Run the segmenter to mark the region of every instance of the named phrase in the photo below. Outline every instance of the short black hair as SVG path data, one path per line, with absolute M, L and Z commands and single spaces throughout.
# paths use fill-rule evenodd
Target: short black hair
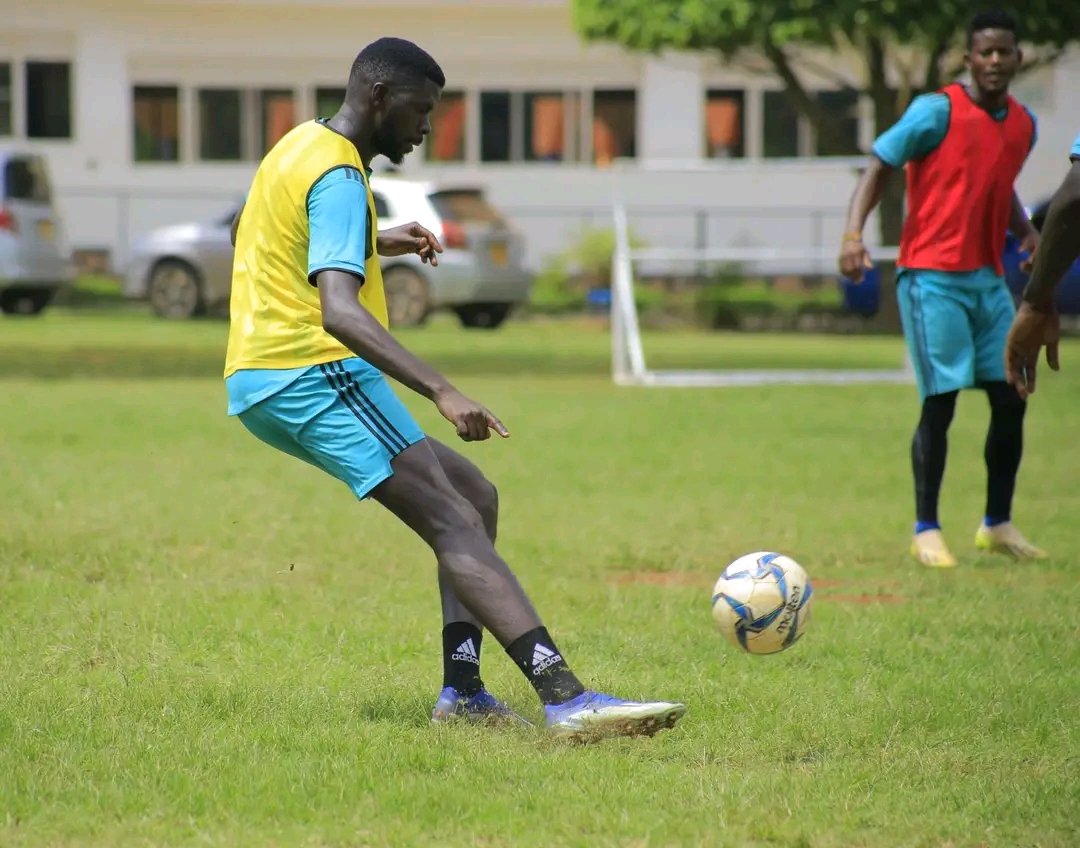
M 445 75 L 433 57 L 413 42 L 395 37 L 385 37 L 372 42 L 360 51 L 353 63 L 349 81 L 358 80 L 362 77 L 375 81 L 397 81 L 409 84 L 419 83 L 425 79 L 431 80 L 441 88 L 445 86 Z
M 979 12 L 972 20 L 967 29 L 967 45 L 969 49 L 972 45 L 975 33 L 991 29 L 1004 30 L 1012 33 L 1016 41 L 1020 40 L 1019 28 L 1016 19 L 1006 11 L 998 9 Z

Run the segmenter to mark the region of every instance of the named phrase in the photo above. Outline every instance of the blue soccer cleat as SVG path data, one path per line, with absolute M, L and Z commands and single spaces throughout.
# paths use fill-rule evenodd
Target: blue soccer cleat
M 472 722 L 505 720 L 511 722 L 531 726 L 531 722 L 520 716 L 484 689 L 471 696 L 460 694 L 455 688 L 447 686 L 442 690 L 433 709 L 431 723 L 442 723 L 462 719 Z
M 614 736 L 651 736 L 660 730 L 671 727 L 686 713 L 684 704 L 665 702 L 634 702 L 591 691 L 587 691 L 561 705 L 549 705 L 545 707 L 546 726 L 554 736 L 578 741 L 591 741 Z

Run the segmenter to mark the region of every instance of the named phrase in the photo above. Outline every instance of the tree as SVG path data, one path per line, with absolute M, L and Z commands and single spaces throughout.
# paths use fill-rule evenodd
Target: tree
M 652 52 L 668 49 L 719 53 L 725 60 L 753 64 L 763 61 L 784 84 L 787 97 L 832 149 L 856 155 L 860 152 L 841 131 L 841 118 L 826 111 L 804 82 L 806 70 L 834 78 L 838 88 L 869 98 L 873 105 L 875 136 L 894 124 L 915 94 L 939 88 L 962 71 L 963 32 L 977 8 L 967 0 L 702 0 L 573 0 L 573 21 L 578 32 L 588 40 L 613 42 L 633 50 Z M 1014 10 L 1025 46 L 1030 45 L 1024 69 L 1053 62 L 1080 31 L 1080 0 L 1026 0 Z M 904 181 L 891 180 L 878 211 L 882 243 L 897 245 L 902 227 Z M 822 48 L 858 57 L 861 78 L 852 80 L 814 61 L 814 51 L 806 48 Z M 882 320 L 892 328 L 899 324 L 894 300 L 883 298 Z M 882 285 L 883 295 L 893 287 Z

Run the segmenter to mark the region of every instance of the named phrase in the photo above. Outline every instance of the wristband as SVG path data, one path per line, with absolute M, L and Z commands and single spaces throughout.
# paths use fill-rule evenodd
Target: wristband
M 862 243 L 862 233 L 856 231 L 849 231 L 844 233 L 842 240 L 844 242 L 855 242 Z

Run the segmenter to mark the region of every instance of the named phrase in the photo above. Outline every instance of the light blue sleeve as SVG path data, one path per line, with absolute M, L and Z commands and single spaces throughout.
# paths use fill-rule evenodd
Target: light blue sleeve
M 947 96 L 939 93 L 920 95 L 914 99 L 898 122 L 880 136 L 875 142 L 872 149 L 873 154 L 887 164 L 895 168 L 901 168 L 910 160 L 923 158 L 933 151 L 943 140 L 948 129 L 950 114 L 950 104 Z
M 1075 160 L 1080 160 L 1080 134 L 1076 139 L 1071 150 L 1070 157 Z
M 308 195 L 307 204 L 309 232 L 308 278 L 314 285 L 314 277 L 318 272 L 331 269 L 340 270 L 364 277 L 368 237 L 368 208 L 365 184 L 358 170 L 346 165 L 327 172 L 314 185 Z

